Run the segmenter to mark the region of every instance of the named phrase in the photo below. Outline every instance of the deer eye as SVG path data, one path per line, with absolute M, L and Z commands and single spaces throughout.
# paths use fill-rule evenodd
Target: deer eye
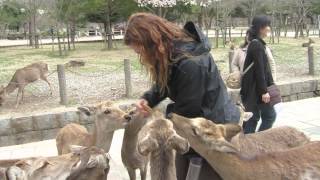
M 136 112 L 133 111 L 129 112 L 129 115 L 134 115 L 135 113 Z
M 112 112 L 108 109 L 104 111 L 104 114 L 110 114 Z

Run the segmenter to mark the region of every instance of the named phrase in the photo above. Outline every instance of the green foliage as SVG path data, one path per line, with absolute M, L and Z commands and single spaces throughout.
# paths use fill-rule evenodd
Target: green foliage
M 0 24 L 6 24 L 8 25 L 10 29 L 15 29 L 19 30 L 19 28 L 22 24 L 24 21 L 26 17 L 25 12 L 21 11 L 26 8 L 21 4 L 20 4 L 16 1 L 11 1 L 7 0 L 3 2 L 0 5 Z

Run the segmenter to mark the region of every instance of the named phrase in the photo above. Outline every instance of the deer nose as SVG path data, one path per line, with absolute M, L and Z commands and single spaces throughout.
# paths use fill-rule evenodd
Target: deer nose
M 132 119 L 131 116 L 127 115 L 125 115 L 124 118 L 125 120 L 130 121 Z

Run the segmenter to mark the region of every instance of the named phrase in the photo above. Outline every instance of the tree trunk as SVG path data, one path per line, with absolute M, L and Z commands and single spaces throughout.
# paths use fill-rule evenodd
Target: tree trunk
M 107 49 L 107 38 L 108 40 L 107 33 L 107 23 L 105 22 L 103 23 L 104 29 L 104 33 L 102 34 L 104 43 L 104 48 Z
M 66 55 L 66 44 L 65 40 L 66 36 L 65 38 L 65 33 L 63 31 L 63 37 L 62 35 L 63 39 L 63 45 L 64 55 Z
M 71 50 L 70 41 L 70 25 L 68 22 L 66 25 L 67 29 L 66 27 L 67 33 L 67 40 L 68 50 L 70 51 Z
M 216 43 L 215 44 L 215 48 L 218 48 L 219 46 L 219 30 L 217 26 L 215 28 L 215 37 Z
M 71 22 L 71 29 L 70 27 L 71 35 L 71 41 L 73 48 L 74 51 L 75 49 L 75 43 L 76 29 L 76 23 L 74 19 L 72 19 Z
M 34 45 L 33 37 L 32 33 L 33 34 L 32 26 L 33 28 L 32 24 L 32 20 L 31 19 L 33 18 L 30 18 L 28 29 L 29 31 L 28 37 L 29 35 L 29 45 L 32 46 Z
M 318 15 L 318 28 L 319 38 L 320 36 L 320 15 Z
M 59 56 L 62 56 L 62 50 L 60 38 L 60 35 L 58 27 L 57 28 L 57 36 L 58 44 L 59 52 Z
M 110 17 L 111 9 L 111 1 L 109 0 L 107 0 L 107 11 L 106 16 L 107 30 L 108 44 L 108 48 L 109 50 L 113 48 L 112 39 L 111 23 Z

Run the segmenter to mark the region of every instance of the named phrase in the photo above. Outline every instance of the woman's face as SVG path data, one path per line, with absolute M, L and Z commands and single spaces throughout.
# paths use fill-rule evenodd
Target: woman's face
M 260 34 L 261 38 L 264 38 L 268 36 L 268 32 L 269 33 L 271 28 L 269 27 L 271 26 L 267 26 L 260 29 Z

